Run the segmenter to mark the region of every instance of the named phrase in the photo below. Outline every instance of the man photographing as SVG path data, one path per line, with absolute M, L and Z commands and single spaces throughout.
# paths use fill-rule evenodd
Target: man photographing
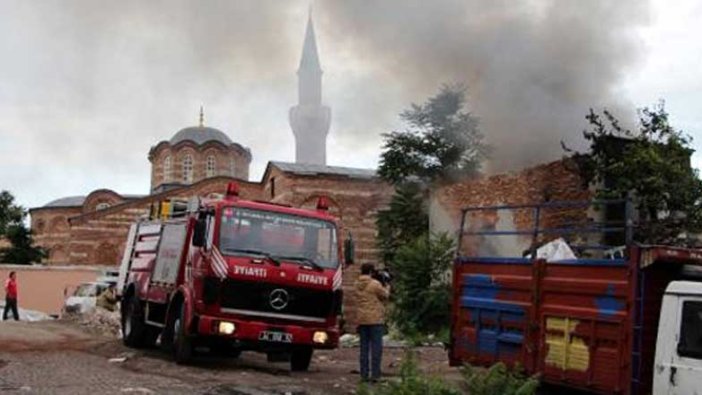
M 385 313 L 385 302 L 389 299 L 390 291 L 390 284 L 384 285 L 374 278 L 376 272 L 373 264 L 367 262 L 361 266 L 361 274 L 356 282 L 358 332 L 360 337 L 360 372 L 362 381 L 376 381 L 380 379 L 381 373 L 381 365 L 383 346 L 383 340 Z M 370 354 L 370 376 L 369 373 L 369 352 Z

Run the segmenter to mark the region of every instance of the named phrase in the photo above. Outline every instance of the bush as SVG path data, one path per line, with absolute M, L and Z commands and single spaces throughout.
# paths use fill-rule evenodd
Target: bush
M 454 253 L 454 241 L 446 234 L 417 237 L 413 242 L 399 248 L 391 264 L 391 269 L 395 277 L 393 284 L 393 305 L 390 317 L 400 332 L 409 337 L 416 337 L 426 334 L 436 334 L 446 330 L 449 324 L 450 314 L 450 295 L 449 273 Z
M 539 383 L 537 376 L 527 377 L 524 373 L 520 366 L 516 366 L 513 370 L 509 370 L 503 362 L 498 362 L 488 369 L 475 368 L 468 365 L 462 369 L 462 374 L 465 380 L 463 385 L 465 390 L 472 395 L 534 395 Z
M 366 385 L 361 385 L 357 393 L 363 395 L 412 395 L 416 394 L 437 395 L 460 395 L 462 391 L 453 387 L 439 378 L 423 375 L 419 370 L 415 355 L 409 350 L 405 356 L 400 368 L 400 380 L 388 382 L 387 384 L 378 385 L 374 387 L 370 387 Z

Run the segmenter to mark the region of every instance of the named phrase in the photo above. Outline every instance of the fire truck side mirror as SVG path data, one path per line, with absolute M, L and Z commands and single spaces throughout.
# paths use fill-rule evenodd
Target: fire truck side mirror
M 192 242 L 193 246 L 198 247 L 204 247 L 206 244 L 207 222 L 204 217 L 199 217 L 196 221 L 193 231 Z
M 344 261 L 346 265 L 352 265 L 354 262 L 355 248 L 355 244 L 351 234 L 350 232 L 347 238 L 344 243 Z

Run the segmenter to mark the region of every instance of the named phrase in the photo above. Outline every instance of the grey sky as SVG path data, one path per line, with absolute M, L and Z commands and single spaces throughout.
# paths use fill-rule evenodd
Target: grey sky
M 296 99 L 296 75 L 309 1 L 193 1 L 0 0 L 0 189 L 8 189 L 27 207 L 38 206 L 60 196 L 83 194 L 104 186 L 121 193 L 147 193 L 149 184 L 148 148 L 184 127 L 196 124 L 199 105 L 205 105 L 206 124 L 220 129 L 253 151 L 252 180 L 258 180 L 267 160 L 293 160 L 294 145 L 286 114 Z M 664 99 L 676 125 L 697 137 L 702 130 L 701 87 L 702 45 L 698 40 L 702 10 L 695 1 L 564 1 L 532 0 L 523 2 L 475 0 L 430 2 L 415 0 L 361 1 L 319 0 L 314 3 L 314 18 L 324 75 L 324 101 L 332 107 L 333 118 L 328 147 L 329 164 L 374 168 L 380 151 L 380 134 L 399 127 L 396 115 L 412 102 L 419 102 L 436 91 L 441 82 L 463 82 L 469 87 L 470 107 L 481 119 L 483 131 L 498 149 L 490 168 L 497 170 L 514 168 L 558 157 L 561 138 L 577 146 L 588 106 L 618 108 L 628 118 L 635 108 Z

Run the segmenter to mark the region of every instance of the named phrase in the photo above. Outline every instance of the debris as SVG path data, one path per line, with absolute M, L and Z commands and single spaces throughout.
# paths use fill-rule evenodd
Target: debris
M 61 318 L 71 321 L 77 322 L 83 327 L 87 329 L 91 332 L 106 336 L 115 337 L 121 337 L 121 329 L 120 314 L 118 311 L 114 312 L 110 312 L 101 308 L 97 308 L 83 314 L 66 314 Z
M 29 310 L 20 308 L 18 310 L 20 320 L 23 321 L 35 322 L 38 321 L 51 320 L 52 318 L 51 316 L 42 312 L 33 310 Z M 4 299 L 0 301 L 0 310 L 3 310 L 5 305 Z
M 112 358 L 108 359 L 108 362 L 111 363 L 121 363 L 126 361 L 128 359 L 125 357 L 119 357 L 117 358 Z
M 537 258 L 544 259 L 549 262 L 564 260 L 578 259 L 576 255 L 563 238 L 559 238 L 545 244 L 538 248 L 536 254 Z
M 128 393 L 133 393 L 150 394 L 154 394 L 155 392 L 147 388 L 141 387 L 126 387 L 128 388 L 123 388 L 122 387 L 121 392 Z
M 347 334 L 342 335 L 339 340 L 341 346 L 344 347 L 355 347 L 359 345 L 360 344 L 360 340 L 359 336 L 347 333 Z

